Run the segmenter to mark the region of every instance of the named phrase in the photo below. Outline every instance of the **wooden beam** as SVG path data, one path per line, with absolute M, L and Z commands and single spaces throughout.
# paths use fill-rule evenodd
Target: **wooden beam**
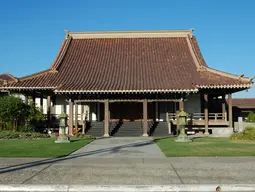
M 78 105 L 79 104 L 75 103 L 75 127 L 77 130 L 78 126 Z
M 205 134 L 209 135 L 207 134 L 209 134 L 208 130 L 209 126 L 209 122 L 208 115 L 209 117 L 208 112 L 208 94 L 204 94 L 204 111 L 205 125 Z
M 120 102 L 143 102 L 143 100 L 142 99 L 138 100 L 140 99 L 117 99 L 113 100 L 109 100 L 108 99 L 109 103 Z M 177 99 L 150 99 L 146 101 L 149 102 L 163 102 L 167 101 L 172 102 L 178 102 L 181 100 Z M 83 100 L 75 100 L 75 103 L 79 103 L 83 102 L 88 103 L 94 102 L 94 103 L 98 102 L 99 103 L 103 103 L 106 101 L 104 100 L 94 100 L 87 99 Z
M 167 102 L 165 101 L 172 102 L 178 102 L 181 100 L 179 99 L 149 99 L 146 101 L 151 102 Z M 141 99 L 140 101 L 142 101 Z
M 233 127 L 232 112 L 232 94 L 228 94 L 228 109 L 229 123 L 229 127 L 233 128 L 231 127 Z
M 148 136 L 148 103 L 147 99 L 144 99 L 143 102 L 143 135 L 141 136 Z
M 109 137 L 109 100 L 106 100 L 104 103 L 104 137 Z
M 73 101 L 70 97 L 69 102 L 69 135 L 73 135 Z

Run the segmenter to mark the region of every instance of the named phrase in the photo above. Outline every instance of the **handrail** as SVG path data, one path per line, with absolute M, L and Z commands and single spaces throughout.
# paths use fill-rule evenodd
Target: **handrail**
M 208 116 L 209 121 L 215 121 L 222 120 L 227 121 L 227 114 L 225 113 L 209 113 Z M 205 118 L 205 113 L 188 113 L 187 120 L 204 120 Z M 167 113 L 168 117 L 167 119 L 172 120 L 176 120 L 177 118 L 177 114 L 175 113 Z

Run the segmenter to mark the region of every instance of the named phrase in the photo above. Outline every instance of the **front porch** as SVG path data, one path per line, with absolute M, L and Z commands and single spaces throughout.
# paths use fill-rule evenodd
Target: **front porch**
M 68 122 L 69 128 L 81 128 L 83 134 L 91 134 L 97 136 L 161 136 L 174 135 L 177 133 L 178 123 L 176 115 L 180 109 L 184 109 L 189 114 L 188 119 L 188 123 L 186 130 L 195 132 L 199 131 L 211 133 L 211 129 L 219 127 L 232 127 L 232 109 L 231 105 L 232 95 L 228 93 L 228 98 L 230 105 L 226 107 L 225 95 L 222 95 L 221 99 L 217 99 L 218 104 L 221 104 L 221 112 L 210 112 L 216 109 L 209 108 L 208 94 L 203 94 L 204 100 L 199 100 L 199 109 L 196 111 L 205 111 L 202 113 L 190 112 L 188 109 L 193 105 L 192 101 L 180 99 L 159 100 L 149 99 L 131 100 L 133 99 L 125 100 L 110 99 L 104 100 L 93 100 L 71 99 L 68 100 L 69 112 L 69 118 Z M 197 96 L 201 98 L 201 94 Z

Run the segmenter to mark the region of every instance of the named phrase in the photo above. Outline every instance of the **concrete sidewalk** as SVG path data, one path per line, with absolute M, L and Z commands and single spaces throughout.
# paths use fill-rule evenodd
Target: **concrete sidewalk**
M 98 153 L 94 153 L 89 155 L 83 156 L 81 157 L 91 158 L 95 158 L 96 157 L 100 158 L 104 157 L 109 158 L 109 157 L 126 158 L 140 158 L 138 157 L 145 158 L 166 158 L 157 145 L 154 141 L 152 137 L 111 137 L 109 138 L 105 138 L 97 139 L 85 146 L 76 151 L 72 154 L 70 155 L 84 154 L 88 153 L 92 151 L 98 151 Z
M 78 158 L 74 155 L 73 157 L 54 159 L 10 159 L 4 158 L 0 159 L 0 184 L 32 184 L 53 185 L 57 184 L 64 185 L 167 185 L 174 184 L 176 185 L 191 184 L 255 184 L 255 158 L 250 157 L 220 158 L 116 158 Z
M 166 192 L 166 191 L 170 192 L 174 191 L 183 192 L 191 191 L 202 192 L 215 192 L 217 188 L 221 187 L 220 188 L 222 192 L 231 192 L 229 191 L 242 192 L 255 191 L 255 185 L 227 185 L 225 184 L 220 186 L 212 185 L 109 185 L 105 186 L 97 185 L 44 185 L 0 185 L 0 191 L 9 191 L 22 192 L 27 191 L 25 192 L 31 191 L 50 192 L 54 191 L 55 192 L 82 192 L 80 191 L 87 192 L 95 191 L 98 192 L 153 192 Z

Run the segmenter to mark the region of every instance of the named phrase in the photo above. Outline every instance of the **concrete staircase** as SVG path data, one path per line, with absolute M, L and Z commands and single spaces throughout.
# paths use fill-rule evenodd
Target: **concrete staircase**
M 137 137 L 142 136 L 143 133 L 142 122 L 110 122 L 109 129 L 109 134 L 110 136 L 119 137 Z M 150 136 L 159 137 L 168 136 L 168 129 L 167 122 L 159 122 L 149 121 L 148 124 L 149 129 L 148 131 L 148 135 Z M 85 133 L 89 135 L 94 135 L 92 136 L 100 137 L 104 135 L 104 122 L 88 122 L 86 128 Z
M 110 126 L 110 134 L 111 136 L 120 137 L 134 137 L 141 136 L 142 134 L 142 129 L 141 122 L 112 122 Z
M 104 123 L 102 122 L 88 122 L 86 128 L 85 133 L 89 135 L 95 136 L 96 137 L 100 137 L 104 135 Z
M 151 121 L 153 122 L 149 122 L 149 128 L 148 135 L 150 136 L 159 137 L 168 136 L 168 127 L 167 122 L 157 122 Z

